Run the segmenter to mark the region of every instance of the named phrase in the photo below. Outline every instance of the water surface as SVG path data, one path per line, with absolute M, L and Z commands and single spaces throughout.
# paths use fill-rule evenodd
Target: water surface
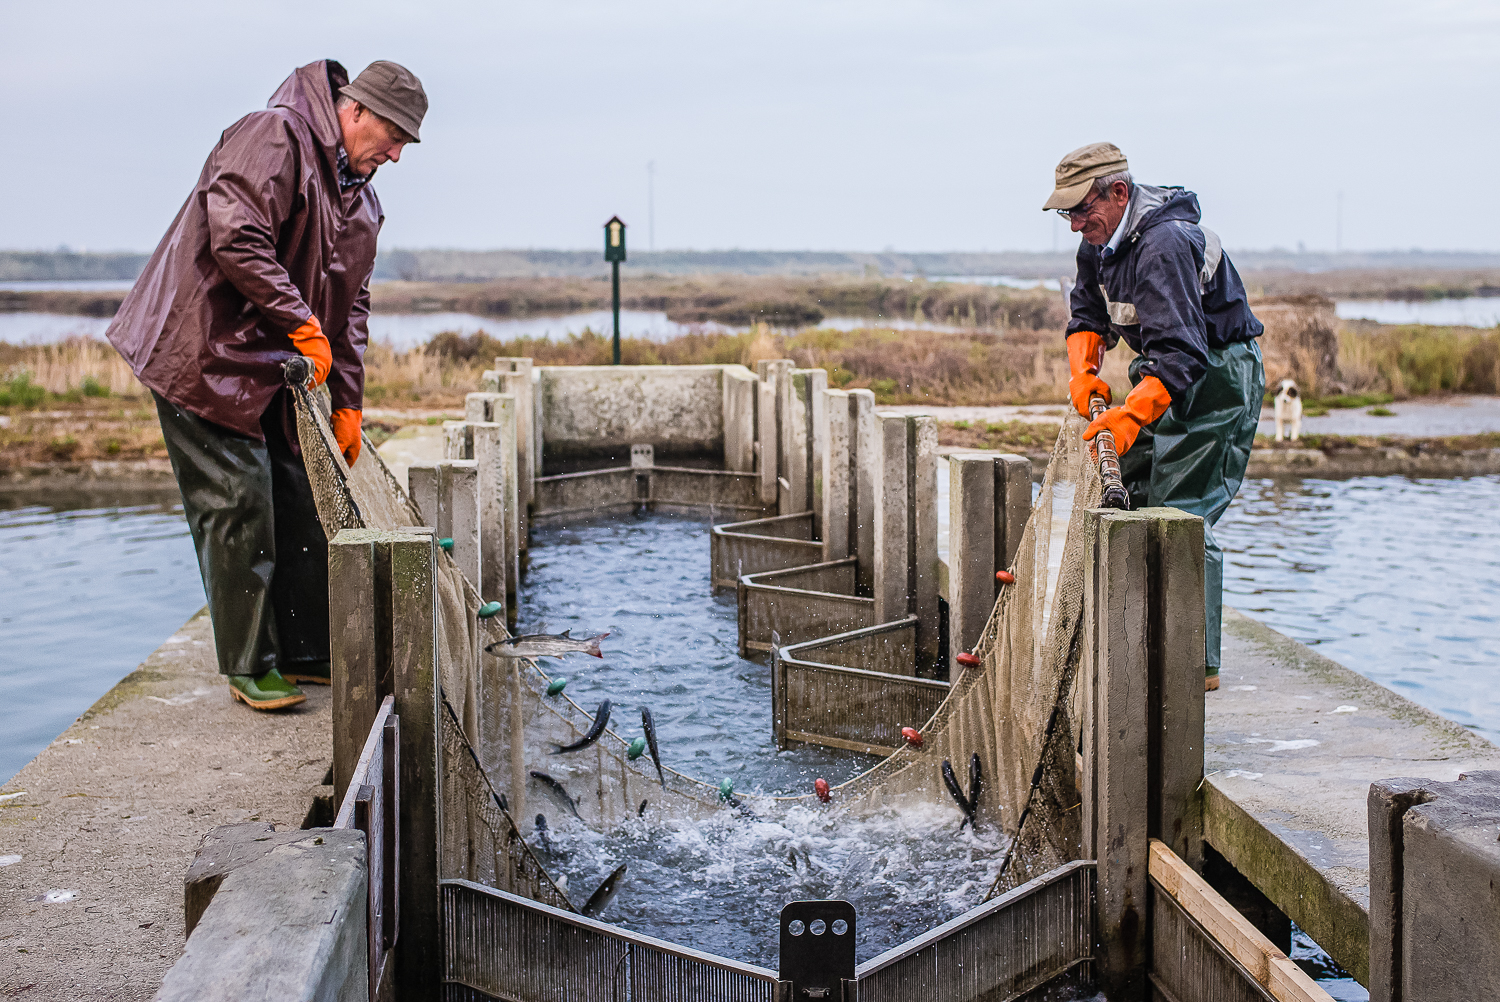
M 69 501 L 55 498 L 51 504 L 25 504 L 0 497 L 0 568 L 6 596 L 0 606 L 0 704 L 5 720 L 0 729 L 0 781 L 8 780 L 122 677 L 132 670 L 205 603 L 196 558 L 180 506 L 168 503 L 98 507 L 99 499 Z

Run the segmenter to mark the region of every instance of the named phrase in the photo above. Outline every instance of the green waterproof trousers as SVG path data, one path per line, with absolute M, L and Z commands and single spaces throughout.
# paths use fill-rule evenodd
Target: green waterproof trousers
M 265 441 L 259 441 L 216 425 L 156 396 L 161 426 L 197 553 L 212 622 L 220 673 L 259 676 L 272 668 L 295 673 L 298 665 L 329 662 L 327 546 L 302 458 L 291 448 L 285 429 L 285 389 L 274 398 L 260 419 Z
M 1242 485 L 1258 423 L 1266 384 L 1260 349 L 1254 340 L 1208 350 L 1208 370 L 1186 396 L 1174 399 L 1168 411 L 1153 424 L 1143 428 L 1128 453 L 1121 457 L 1122 476 L 1133 507 L 1170 506 L 1200 516 L 1204 519 L 1205 558 L 1206 674 L 1217 675 L 1221 665 L 1223 554 L 1212 530 Z M 1129 372 L 1133 384 L 1139 382 L 1144 356 L 1132 360 Z

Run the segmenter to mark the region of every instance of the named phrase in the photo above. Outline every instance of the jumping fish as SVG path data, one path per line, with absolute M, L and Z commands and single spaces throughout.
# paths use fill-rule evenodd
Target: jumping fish
M 532 770 L 529 775 L 539 782 L 558 800 L 570 811 L 581 820 L 574 801 L 559 782 L 549 775 L 543 772 Z
M 621 864 L 596 889 L 582 908 L 581 913 L 587 917 L 595 917 L 606 908 L 616 895 L 622 883 L 627 870 L 627 864 Z
M 548 634 L 526 635 L 498 641 L 487 646 L 486 651 L 494 656 L 533 658 L 548 656 L 561 658 L 568 653 L 585 653 L 602 659 L 603 655 L 599 647 L 599 641 L 607 637 L 608 633 L 586 638 L 571 638 L 569 629 L 559 634 Z
M 664 773 L 659 754 L 653 718 L 648 708 L 642 706 L 641 715 L 643 728 L 650 753 L 658 773 L 662 788 L 665 789 Z
M 571 744 L 555 747 L 553 754 L 560 754 L 579 750 L 587 747 L 597 741 L 604 731 L 608 723 L 612 709 L 612 702 L 606 698 L 599 706 L 592 724 L 584 736 Z
M 544 814 L 538 813 L 535 818 L 535 833 L 538 840 L 544 847 L 548 846 L 549 841 L 547 823 Z
M 950 762 L 944 758 L 941 767 L 942 777 L 948 790 L 965 815 L 959 830 L 962 831 L 963 827 L 974 823 L 982 787 L 981 767 L 979 757 L 976 752 L 971 758 L 969 771 L 970 793 L 966 796 L 959 784 Z

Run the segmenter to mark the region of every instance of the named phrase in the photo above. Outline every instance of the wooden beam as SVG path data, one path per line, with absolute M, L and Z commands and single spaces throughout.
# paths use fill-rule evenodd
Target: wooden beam
M 1214 940 L 1280 1002 L 1333 1002 L 1332 997 L 1325 991 L 1214 890 L 1207 882 L 1160 840 L 1154 839 L 1150 842 L 1149 875 L 1159 889 L 1168 895 L 1211 936 Z

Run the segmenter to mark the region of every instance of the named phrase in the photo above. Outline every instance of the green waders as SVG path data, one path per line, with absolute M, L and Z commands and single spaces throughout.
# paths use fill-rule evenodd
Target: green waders
M 275 667 L 285 674 L 298 674 L 298 666 L 327 666 L 329 658 L 327 546 L 302 460 L 289 446 L 283 423 L 285 404 L 282 390 L 262 415 L 263 442 L 232 432 L 155 396 L 166 446 L 182 496 L 187 519 L 196 549 L 214 630 L 219 670 L 226 675 L 261 675 Z
M 1123 479 L 1134 507 L 1169 506 L 1200 516 L 1204 519 L 1205 562 L 1206 674 L 1217 675 L 1221 665 L 1223 554 L 1212 530 L 1242 485 L 1257 428 L 1265 389 L 1265 378 L 1260 348 L 1251 340 L 1208 351 L 1208 370 L 1184 398 L 1175 399 L 1165 415 L 1141 430 L 1131 449 L 1121 459 Z M 1140 356 L 1129 365 L 1132 384 L 1139 383 Z

